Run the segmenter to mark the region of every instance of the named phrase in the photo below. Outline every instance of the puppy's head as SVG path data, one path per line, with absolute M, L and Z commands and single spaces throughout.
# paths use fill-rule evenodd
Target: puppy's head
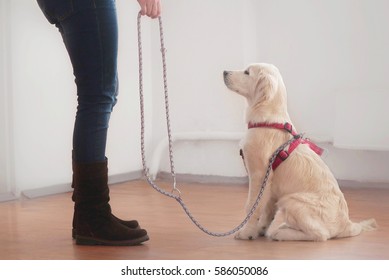
M 261 63 L 259 64 L 253 64 L 244 70 L 236 71 L 224 71 L 224 82 L 229 89 L 245 97 L 250 105 L 261 103 L 268 101 L 270 101 L 280 94 L 286 94 L 285 87 L 283 83 L 281 75 L 279 71 L 275 66 L 270 64 Z

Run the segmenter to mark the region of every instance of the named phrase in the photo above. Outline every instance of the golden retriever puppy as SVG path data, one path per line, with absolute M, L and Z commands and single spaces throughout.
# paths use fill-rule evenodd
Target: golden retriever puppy
M 283 155 L 279 155 L 278 164 L 275 169 L 274 164 L 258 207 L 245 226 L 235 234 L 236 239 L 255 239 L 262 234 L 273 240 L 298 240 L 323 241 L 333 238 L 338 238 L 358 235 L 362 231 L 376 229 L 376 223 L 374 219 L 367 220 L 357 223 L 350 221 L 347 204 L 335 178 L 318 153 L 318 147 L 308 140 L 296 136 L 296 141 L 283 151 Z M 247 69 L 240 71 L 224 71 L 224 80 L 227 87 L 231 90 L 247 98 L 246 121 L 249 127 L 241 144 L 245 165 L 249 178 L 249 190 L 246 211 L 250 211 L 257 197 L 268 166 L 270 157 L 280 146 L 296 135 L 293 125 L 287 110 L 287 92 L 281 75 L 278 69 L 273 65 L 261 63 L 250 65 Z

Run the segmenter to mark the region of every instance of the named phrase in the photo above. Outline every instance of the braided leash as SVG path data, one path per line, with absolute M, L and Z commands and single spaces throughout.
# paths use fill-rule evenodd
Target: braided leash
M 270 173 L 272 169 L 272 165 L 280 151 L 284 150 L 288 145 L 296 139 L 302 137 L 302 134 L 299 134 L 287 141 L 276 150 L 271 157 L 257 198 L 250 211 L 242 222 L 232 230 L 220 233 L 210 231 L 201 225 L 193 216 L 184 202 L 181 197 L 181 193 L 177 187 L 176 182 L 176 177 L 174 167 L 172 135 L 171 134 L 169 105 L 168 96 L 167 77 L 166 54 L 166 50 L 164 46 L 162 20 L 159 16 L 160 38 L 163 67 L 164 93 L 165 97 L 165 105 L 167 128 L 170 165 L 171 173 L 173 180 L 173 188 L 171 192 L 168 192 L 158 187 L 149 174 L 146 162 L 145 151 L 145 127 L 144 106 L 143 83 L 143 64 L 142 55 L 141 32 L 141 13 L 139 13 L 137 20 L 138 42 L 139 66 L 139 87 L 140 101 L 141 123 L 141 152 L 143 171 L 147 181 L 156 191 L 168 197 L 175 199 L 181 206 L 190 219 L 200 230 L 209 235 L 217 237 L 223 237 L 233 234 L 242 228 L 248 221 L 254 213 L 258 206 L 268 180 Z M 176 191 L 179 194 L 175 194 Z

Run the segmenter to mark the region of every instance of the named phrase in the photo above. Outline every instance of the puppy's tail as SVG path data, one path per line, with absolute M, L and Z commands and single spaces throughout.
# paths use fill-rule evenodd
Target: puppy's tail
M 362 229 L 362 231 L 371 231 L 377 229 L 378 226 L 376 220 L 372 218 L 372 219 L 365 220 L 358 223 L 361 225 Z
M 337 236 L 337 238 L 348 237 L 359 235 L 361 232 L 366 231 L 370 231 L 375 230 L 378 226 L 375 219 L 367 219 L 369 220 L 364 220 L 358 223 L 354 223 L 350 221 L 348 226 L 346 227 L 344 231 Z

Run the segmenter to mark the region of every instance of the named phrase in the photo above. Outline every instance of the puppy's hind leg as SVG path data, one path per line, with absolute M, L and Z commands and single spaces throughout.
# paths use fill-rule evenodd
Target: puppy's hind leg
M 290 217 L 286 217 L 285 212 L 279 209 L 276 214 L 274 220 L 266 233 L 267 237 L 273 240 L 280 241 L 324 241 L 329 238 L 329 234 L 316 222 L 308 217 L 305 217 L 304 225 L 298 224 L 295 219 Z

